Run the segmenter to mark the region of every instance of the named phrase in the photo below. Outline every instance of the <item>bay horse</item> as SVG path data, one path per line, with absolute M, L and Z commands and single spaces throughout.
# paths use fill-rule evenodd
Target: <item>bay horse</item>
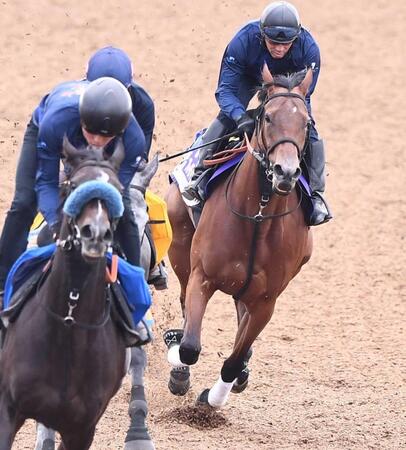
M 77 214 L 64 213 L 56 251 L 46 277 L 38 287 L 32 299 L 26 303 L 17 321 L 9 325 L 0 355 L 0 450 L 10 450 L 17 432 L 27 418 L 31 418 L 60 433 L 62 441 L 59 450 L 87 450 L 93 441 L 96 425 L 110 400 L 118 390 L 126 371 L 126 348 L 123 336 L 111 318 L 109 297 L 106 293 L 106 262 L 105 253 L 112 244 L 115 226 L 123 208 L 120 191 L 122 187 L 116 174 L 125 155 L 123 144 L 119 142 L 112 156 L 106 162 L 101 149 L 77 150 L 64 139 L 64 151 L 67 165 L 72 169 L 67 186 L 75 193 L 93 180 L 102 180 L 103 188 L 98 187 L 97 193 L 90 193 L 82 205 L 70 205 L 72 210 L 78 209 Z
M 232 353 L 223 363 L 220 376 L 212 388 L 204 390 L 198 397 L 197 403 L 219 408 L 226 404 L 230 391 L 240 392 L 246 387 L 248 380 L 247 364 L 252 352 L 251 346 L 272 317 L 276 300 L 291 280 L 310 258 L 312 250 L 312 236 L 301 207 L 301 193 L 296 188 L 301 171 L 300 164 L 303 158 L 310 122 L 305 99 L 312 80 L 312 71 L 273 77 L 268 68 L 264 65 L 263 76 L 262 102 L 257 111 L 256 126 L 251 142 L 245 135 L 248 150 L 244 157 L 224 182 L 216 186 L 205 204 L 196 231 L 193 226 L 177 185 L 172 183 L 167 193 L 168 214 L 173 230 L 173 240 L 169 252 L 169 259 L 181 286 L 180 298 L 184 319 L 184 330 L 169 330 L 164 336 L 168 348 L 168 360 L 173 367 L 169 387 L 173 394 L 184 395 L 189 387 L 189 366 L 197 362 L 201 349 L 201 333 L 202 321 L 208 301 L 217 289 L 232 296 L 236 303 L 238 326 Z

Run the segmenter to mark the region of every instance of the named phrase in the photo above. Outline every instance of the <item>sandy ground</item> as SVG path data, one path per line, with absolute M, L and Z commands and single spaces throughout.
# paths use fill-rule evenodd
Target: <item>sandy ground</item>
M 404 185 L 405 159 L 404 28 L 406 24 L 406 3 L 402 0 L 312 0 L 296 0 L 304 24 L 316 37 L 322 50 L 322 70 L 313 104 L 319 131 L 326 141 L 328 156 L 328 195 L 336 220 L 314 230 L 315 250 L 311 261 L 280 298 L 273 318 L 255 345 L 249 389 L 239 396 L 232 395 L 228 405 L 206 426 L 192 422 L 187 413 L 197 394 L 216 380 L 224 357 L 229 354 L 235 331 L 235 320 L 231 300 L 219 294 L 211 301 L 204 323 L 202 356 L 193 373 L 193 386 L 185 399 L 173 397 L 166 388 L 168 368 L 161 336 L 162 330 L 179 325 L 178 284 L 171 272 L 170 291 L 155 294 L 154 307 L 156 341 L 148 347 L 149 363 L 146 380 L 150 411 L 149 426 L 158 450 L 208 449 L 406 449 L 405 414 L 405 254 L 406 206 L 401 191 Z M 0 63 L 2 78 L 0 85 L 0 212 L 3 219 L 13 193 L 14 172 L 26 122 L 41 96 L 58 82 L 82 77 L 89 54 L 108 43 L 124 48 L 133 58 L 136 78 L 156 100 L 157 122 L 153 152 L 173 153 L 190 144 L 194 132 L 208 124 L 217 111 L 214 95 L 220 59 L 225 46 L 240 24 L 258 16 L 267 3 L 250 0 L 161 1 L 128 1 L 5 0 L 0 3 Z M 127 408 L 129 385 L 127 379 L 98 426 L 93 449 L 121 449 L 128 423 Z M 34 448 L 33 423 L 28 423 L 18 434 L 13 450 Z M 167 184 L 167 175 L 176 162 L 163 162 L 152 184 L 156 193 L 164 194 Z

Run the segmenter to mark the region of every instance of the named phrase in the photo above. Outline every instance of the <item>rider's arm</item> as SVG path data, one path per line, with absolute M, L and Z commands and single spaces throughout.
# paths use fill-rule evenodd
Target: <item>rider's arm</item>
M 240 88 L 242 77 L 247 74 L 247 50 L 248 44 L 245 34 L 238 33 L 231 41 L 226 49 L 222 60 L 219 77 L 218 87 L 215 94 L 217 102 L 220 108 L 227 116 L 235 121 L 245 112 L 245 108 L 237 96 Z
M 155 109 L 153 100 L 145 90 L 140 86 L 133 82 L 129 89 L 133 103 L 133 113 L 142 130 L 143 131 L 146 143 L 146 154 L 148 155 L 151 147 L 153 132 L 155 124 Z
M 40 126 L 37 144 L 37 163 L 38 163 L 35 188 L 37 193 L 38 202 L 38 206 L 49 226 L 55 225 L 58 221 L 57 209 L 59 202 L 59 179 L 60 151 L 62 143 L 62 138 L 55 133 L 53 123 L 45 119 Z
M 303 63 L 304 67 L 311 68 L 313 72 L 313 79 L 306 96 L 306 102 L 309 113 L 311 114 L 311 102 L 310 98 L 315 89 L 318 80 L 320 69 L 321 60 L 320 59 L 320 51 L 318 45 L 310 35 L 308 32 L 304 44 L 304 50 Z
M 138 168 L 139 164 L 142 159 L 147 160 L 146 144 L 144 135 L 137 121 L 132 116 L 130 122 L 125 131 L 123 137 L 123 142 L 125 149 L 125 157 L 120 167 L 119 174 L 119 178 L 124 187 L 128 187 L 134 175 Z

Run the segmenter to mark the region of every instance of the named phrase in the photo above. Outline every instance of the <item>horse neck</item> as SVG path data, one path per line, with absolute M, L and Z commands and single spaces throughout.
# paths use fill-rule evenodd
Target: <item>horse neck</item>
M 149 219 L 146 202 L 143 193 L 135 189 L 131 189 L 130 192 L 131 206 L 134 216 L 135 221 L 138 227 L 140 238 L 142 240 L 146 225 Z
M 105 309 L 105 282 L 106 262 L 106 258 L 101 258 L 96 262 L 89 264 L 82 257 L 79 249 L 74 248 L 68 251 L 58 248 L 53 261 L 50 275 L 46 281 L 47 288 L 45 297 L 43 300 L 53 312 L 57 313 L 63 317 L 67 315 L 69 298 L 71 294 L 79 294 L 77 305 L 73 313 L 75 319 L 80 321 L 95 322 L 103 316 Z

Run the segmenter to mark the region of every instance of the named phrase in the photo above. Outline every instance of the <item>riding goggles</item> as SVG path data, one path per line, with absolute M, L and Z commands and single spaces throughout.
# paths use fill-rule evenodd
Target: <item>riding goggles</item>
M 275 26 L 270 27 L 262 27 L 262 31 L 265 37 L 270 40 L 277 43 L 291 43 L 297 38 L 300 33 L 300 28 Z

